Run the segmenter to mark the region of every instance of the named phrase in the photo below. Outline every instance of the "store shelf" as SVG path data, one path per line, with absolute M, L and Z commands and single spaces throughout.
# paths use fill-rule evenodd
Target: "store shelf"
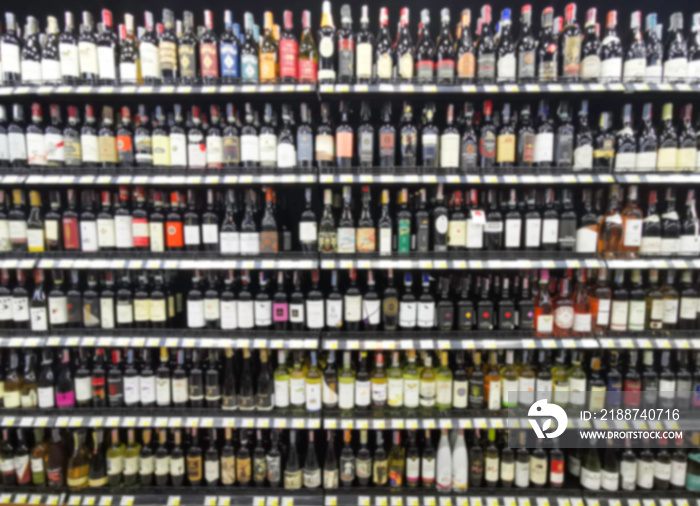
M 700 259 L 689 257 L 646 258 L 628 259 L 610 259 L 606 260 L 607 268 L 612 269 L 696 269 L 700 268 Z
M 687 171 L 683 172 L 665 172 L 642 174 L 623 174 L 615 173 L 614 178 L 618 183 L 629 184 L 696 184 L 700 183 L 700 173 L 693 171 Z
M 71 329 L 59 332 L 41 333 L 33 334 L 28 331 L 0 329 L 0 348 L 9 347 L 23 347 L 32 348 L 49 346 L 54 347 L 150 347 L 224 349 L 304 349 L 313 350 L 318 349 L 319 339 L 317 332 L 309 331 L 232 331 L 212 329 L 127 329 L 120 331 L 84 328 L 86 329 Z M 238 334 L 246 337 L 235 337 Z
M 272 184 L 313 184 L 317 182 L 316 170 L 261 169 L 254 174 L 246 169 L 185 169 L 155 168 L 151 170 L 136 167 L 130 168 L 109 169 L 71 168 L 66 167 L 49 171 L 42 169 L 27 169 L 28 174 L 10 174 L 0 177 L 0 184 L 45 185 L 170 185 L 179 186 L 202 185 Z M 129 170 L 135 173 L 124 175 Z
M 305 416 L 265 415 L 260 412 L 251 412 L 251 414 L 221 415 L 224 411 L 217 409 L 210 410 L 212 414 L 201 416 L 194 415 L 206 410 L 189 408 L 179 409 L 179 413 L 188 413 L 184 415 L 167 416 L 176 410 L 165 408 L 148 408 L 147 413 L 156 413 L 156 416 L 141 416 L 145 408 L 99 408 L 82 410 L 78 408 L 71 410 L 72 415 L 52 414 L 50 412 L 62 410 L 37 410 L 35 415 L 28 410 L 23 410 L 23 414 L 4 414 L 9 410 L 0 410 L 0 427 L 48 428 L 203 428 L 267 428 L 290 429 L 316 429 L 322 426 L 320 415 L 315 417 Z M 129 415 L 109 415 L 110 411 L 129 412 Z M 81 411 L 107 414 L 80 414 Z
M 392 83 L 390 84 L 322 84 L 318 86 L 320 94 L 367 94 L 380 93 L 431 94 L 498 94 L 565 93 L 622 93 L 645 92 L 695 92 L 700 91 L 700 86 L 696 83 L 614 83 L 606 84 L 590 83 L 562 84 L 498 84 L 486 85 L 464 84 L 440 84 Z
M 66 502 L 66 494 L 64 493 L 59 494 L 29 493 L 18 493 L 14 494 L 8 493 L 0 493 L 0 504 L 6 505 L 11 504 L 44 505 L 53 506 L 64 505 Z M 118 506 L 118 503 L 114 503 L 114 506 Z M 97 506 L 99 503 L 93 503 Z
M 321 255 L 320 265 L 322 269 L 400 269 L 404 270 L 415 269 L 429 270 L 464 269 L 476 270 L 489 269 L 499 270 L 516 269 L 535 269 L 596 268 L 605 266 L 605 260 L 574 253 L 534 251 L 455 251 L 442 253 L 438 252 L 417 253 L 413 252 L 403 255 L 395 254 L 382 256 L 375 253 L 365 254 L 349 254 Z
M 321 347 L 327 350 L 441 350 L 484 350 L 507 349 L 582 349 L 597 348 L 600 344 L 592 335 L 574 338 L 536 337 L 533 331 L 451 331 L 441 332 L 430 330 L 421 330 L 413 332 L 326 332 L 322 334 Z
M 598 339 L 600 347 L 604 349 L 650 349 L 654 350 L 663 349 L 678 349 L 695 350 L 700 349 L 700 341 L 697 330 L 672 330 L 670 331 L 655 331 L 620 333 L 609 332 L 607 336 L 599 336 Z
M 137 85 L 121 84 L 119 85 L 38 85 L 0 86 L 0 96 L 33 96 L 104 95 L 176 95 L 249 94 L 291 93 L 315 93 L 317 88 L 315 84 L 232 84 L 210 85 Z
M 449 411 L 439 416 L 425 416 L 399 414 L 391 415 L 387 409 L 369 416 L 365 413 L 346 412 L 341 416 L 323 415 L 323 428 L 329 430 L 416 430 L 439 429 L 530 429 L 528 418 L 509 418 L 507 410 L 481 413 L 475 416 L 465 415 L 450 415 Z M 630 430 L 634 431 L 645 430 L 698 430 L 700 424 L 694 419 L 687 421 L 612 421 L 569 419 L 567 428 L 577 430 Z M 461 410 L 466 413 L 470 410 Z
M 616 179 L 610 174 L 575 174 L 561 170 L 545 169 L 538 170 L 530 168 L 496 169 L 493 174 L 459 174 L 450 169 L 404 168 L 400 167 L 393 168 L 364 168 L 358 167 L 349 169 L 334 168 L 330 169 L 319 169 L 319 182 L 345 184 L 357 183 L 368 184 L 377 183 L 394 184 L 469 184 L 473 185 L 484 184 L 508 184 L 512 185 L 531 184 L 539 185 L 544 184 L 582 184 L 613 183 Z
M 128 253 L 110 252 L 101 253 L 63 252 L 47 259 L 45 253 L 37 254 L 36 267 L 43 269 L 93 269 L 97 270 L 108 269 L 116 270 L 121 269 L 138 270 L 142 269 L 215 270 L 244 269 L 258 270 L 263 269 L 314 269 L 318 267 L 317 257 L 313 255 L 294 254 L 282 253 L 278 255 L 258 257 L 236 257 L 228 258 L 217 253 L 201 251 L 197 252 L 168 252 L 158 255 L 147 253 L 140 254 L 132 252 Z M 112 258 L 119 255 L 123 258 Z M 29 262 L 30 258 L 22 261 Z M 68 255 L 74 255 L 73 259 Z
M 323 496 L 318 488 L 318 494 L 312 495 L 314 490 L 305 489 L 298 492 L 287 490 L 280 490 L 280 494 L 270 495 L 262 495 L 261 489 L 234 487 L 211 487 L 206 489 L 208 494 L 204 495 L 201 490 L 182 487 L 147 487 L 151 491 L 142 494 L 130 495 L 123 495 L 123 489 L 115 489 L 116 495 L 99 495 L 70 493 L 67 498 L 67 506 L 323 506 Z M 103 488 L 95 490 L 103 493 Z M 217 494 L 217 490 L 221 490 L 221 494 Z M 156 495 L 157 490 L 162 493 Z
M 622 491 L 614 493 L 585 491 L 580 489 L 527 489 L 509 488 L 489 489 L 469 487 L 468 495 L 441 494 L 437 495 L 433 489 L 405 489 L 399 492 L 386 489 L 378 492 L 371 489 L 366 489 L 360 492 L 344 492 L 328 491 L 325 496 L 325 506 L 643 506 L 700 506 L 700 499 L 686 491 L 649 491 L 649 493 L 638 491 L 631 493 Z

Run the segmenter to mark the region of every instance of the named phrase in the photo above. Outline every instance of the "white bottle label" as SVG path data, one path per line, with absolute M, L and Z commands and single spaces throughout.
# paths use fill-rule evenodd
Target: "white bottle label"
M 632 218 L 625 220 L 624 235 L 624 246 L 629 247 L 637 247 L 641 246 L 642 238 L 643 219 L 630 219 Z
M 277 153 L 277 136 L 274 134 L 261 134 L 259 137 L 259 160 L 261 164 L 267 164 L 265 165 L 275 164 L 277 159 L 276 155 Z
M 20 49 L 19 45 L 3 42 L 0 43 L 0 60 L 2 63 L 2 68 L 3 72 L 20 74 Z
M 220 252 L 224 254 L 240 254 L 240 232 L 220 232 Z
M 622 73 L 622 57 L 616 57 L 614 58 L 609 58 L 601 62 L 601 80 L 605 82 L 612 82 L 619 81 L 621 77 Z
M 218 136 L 207 136 L 206 141 L 206 162 L 209 166 L 223 163 L 223 142 L 222 137 Z
M 635 169 L 638 171 L 654 171 L 657 165 L 657 151 L 651 151 L 649 152 L 640 152 L 636 154 L 635 165 Z
M 536 135 L 535 150 L 535 163 L 552 162 L 553 158 L 554 133 L 541 133 Z
M 417 307 L 415 302 L 409 302 L 401 301 L 399 308 L 399 326 L 406 328 L 412 328 L 416 326 Z
M 204 300 L 187 300 L 187 323 L 189 328 L 204 328 L 205 324 L 204 317 Z
M 381 316 L 381 300 L 371 300 L 363 299 L 362 306 L 362 320 L 372 325 L 379 325 Z
M 31 331 L 48 331 L 48 323 L 47 312 L 45 307 L 30 307 L 31 325 Z
M 282 142 L 277 145 L 277 168 L 294 168 L 297 164 L 297 157 L 295 145 L 287 142 Z
M 81 250 L 85 252 L 94 252 L 98 250 L 97 225 L 95 221 L 85 221 L 83 219 L 80 223 Z
M 688 61 L 686 57 L 679 57 L 666 60 L 664 64 L 663 71 L 664 81 L 672 81 L 685 80 L 688 73 Z
M 221 300 L 220 303 L 221 327 L 223 329 L 229 330 L 233 330 L 238 328 L 238 322 L 237 315 L 238 317 L 237 302 L 234 300 Z
M 343 319 L 343 300 L 328 299 L 325 304 L 326 316 L 326 327 L 330 329 L 339 329 L 342 327 Z
M 289 379 L 284 380 L 280 380 L 276 379 L 274 382 L 274 394 L 275 406 L 278 408 L 285 408 L 289 407 L 290 399 L 290 384 Z
M 505 219 L 505 248 L 519 248 L 521 243 L 522 227 L 522 219 Z
M 593 147 L 590 143 L 589 144 L 576 147 L 574 151 L 574 162 L 573 169 L 574 171 L 581 170 L 588 170 L 592 168 L 593 156 Z
M 322 329 L 324 325 L 324 300 L 306 300 L 306 322 L 309 329 Z
M 80 77 L 79 66 L 78 48 L 76 44 L 68 43 L 59 43 L 60 65 L 61 76 L 76 78 Z
M 530 248 L 537 248 L 540 246 L 541 234 L 541 230 L 542 220 L 539 218 L 528 218 L 525 223 L 526 228 L 525 233 L 525 247 Z
M 108 46 L 97 46 L 97 56 L 99 64 L 99 79 L 112 80 L 116 79 L 115 58 L 114 47 Z
M 78 49 L 81 74 L 91 73 L 98 76 L 98 60 L 96 43 L 91 42 L 78 41 Z
M 646 67 L 646 58 L 632 58 L 624 62 L 623 76 L 624 76 L 623 80 L 626 82 L 631 81 L 640 81 L 644 79 Z
M 170 159 L 172 167 L 188 167 L 187 154 L 187 141 L 185 133 L 170 133 Z
M 97 219 L 98 247 L 101 248 L 112 248 L 116 245 L 114 219 Z
M 460 144 L 461 140 L 459 134 L 455 133 L 446 133 L 441 136 L 440 149 L 440 168 L 458 168 L 460 164 Z
M 239 300 L 237 304 L 237 313 L 238 327 L 242 329 L 250 329 L 254 328 L 254 308 L 253 301 L 243 301 Z
M 121 249 L 119 248 L 129 249 L 133 248 L 133 238 L 132 217 L 130 216 L 116 215 L 114 220 L 115 226 L 115 236 L 116 248 Z
M 559 219 L 544 219 L 542 222 L 542 244 L 555 244 L 558 242 L 559 232 Z
M 260 158 L 259 153 L 259 143 L 257 135 L 240 135 L 241 151 L 241 162 L 258 162 Z
M 594 471 L 589 469 L 585 467 L 581 467 L 580 480 L 581 486 L 585 489 L 597 491 L 600 490 L 601 482 L 601 475 L 600 471 Z

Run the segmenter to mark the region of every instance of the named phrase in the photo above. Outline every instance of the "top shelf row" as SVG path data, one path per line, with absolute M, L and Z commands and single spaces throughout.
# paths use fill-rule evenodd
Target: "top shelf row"
M 42 96 L 129 95 L 139 96 L 146 95 L 172 95 L 253 94 L 277 94 L 287 93 L 310 94 L 318 93 L 331 95 L 344 94 L 440 94 L 446 95 L 465 94 L 495 94 L 590 93 L 607 93 L 611 94 L 672 92 L 677 93 L 700 93 L 700 83 L 612 83 L 608 84 L 590 83 L 562 84 L 414 84 L 406 83 L 384 84 L 308 84 L 233 84 L 211 85 L 42 85 L 0 86 L 0 97 Z

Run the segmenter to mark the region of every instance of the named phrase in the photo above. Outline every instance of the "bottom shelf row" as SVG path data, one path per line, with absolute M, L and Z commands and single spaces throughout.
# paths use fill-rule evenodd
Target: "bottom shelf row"
M 502 494 L 490 493 L 484 496 L 471 492 L 467 495 L 411 493 L 401 494 L 392 493 L 387 495 L 377 494 L 360 495 L 356 494 L 334 495 L 265 495 L 209 495 L 197 494 L 159 495 L 156 491 L 145 494 L 133 495 L 118 494 L 110 495 L 101 495 L 66 493 L 45 495 L 41 494 L 0 494 L 0 503 L 58 506 L 643 506 L 700 506 L 700 499 L 692 495 L 667 494 L 655 497 L 646 497 L 634 493 L 616 498 L 601 496 L 582 497 L 576 494 L 509 496 L 507 491 Z
M 55 491 L 103 493 L 158 493 L 176 494 L 183 490 L 191 494 L 203 490 L 237 491 L 244 494 L 250 490 L 277 489 L 281 494 L 338 490 L 370 495 L 384 494 L 479 493 L 499 495 L 498 490 L 518 494 L 531 490 L 547 494 L 588 493 L 700 491 L 700 432 L 665 432 L 660 440 L 629 440 L 616 448 L 612 439 L 585 442 L 584 448 L 546 447 L 531 430 L 430 430 L 358 431 L 210 429 L 135 429 L 51 430 L 48 439 L 44 429 L 19 429 L 4 429 L 0 458 L 2 491 Z

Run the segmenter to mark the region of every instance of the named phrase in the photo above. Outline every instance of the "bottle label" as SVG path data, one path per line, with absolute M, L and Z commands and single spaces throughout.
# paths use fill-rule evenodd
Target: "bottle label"
M 27 162 L 31 165 L 46 165 L 46 149 L 44 135 L 43 133 L 27 133 L 26 136 Z
M 376 73 L 378 78 L 384 80 L 388 80 L 393 78 L 393 59 L 391 53 L 384 53 L 378 56 L 376 67 Z
M 584 57 L 581 63 L 581 78 L 587 80 L 596 80 L 600 78 L 601 74 L 601 61 L 599 56 L 594 54 Z
M 45 145 L 44 150 L 46 154 L 46 159 L 50 166 L 53 162 L 61 164 L 65 159 L 64 150 L 64 144 L 63 135 L 54 133 L 46 133 L 44 137 Z
M 299 59 L 298 66 L 299 64 L 299 80 L 302 82 L 308 82 L 315 83 L 317 80 L 317 62 L 312 59 Z
M 497 141 L 497 162 L 500 163 L 515 162 L 515 153 L 516 139 L 514 134 L 503 134 L 498 136 Z
M 417 306 L 415 302 L 401 301 L 399 305 L 399 325 L 404 328 L 413 328 L 416 326 L 417 310 Z
M 525 224 L 525 248 L 538 248 L 540 245 L 541 238 L 542 220 L 539 218 L 527 218 Z
M 105 80 L 116 80 L 115 57 L 115 48 L 111 45 L 109 46 L 97 46 L 97 55 L 99 63 L 99 78 Z
M 206 43 L 200 42 L 199 46 L 200 66 L 200 71 L 201 77 L 213 77 L 215 78 L 219 76 L 218 61 L 217 47 L 215 43 Z
M 642 57 L 643 58 L 632 58 L 625 61 L 623 67 L 623 82 L 639 82 L 644 80 L 646 65 L 646 58 Z
M 554 133 L 540 133 L 536 135 L 535 152 L 535 162 L 540 163 L 547 162 L 551 163 L 553 160 Z
M 452 82 L 455 76 L 455 60 L 448 60 L 444 59 L 437 62 L 436 66 L 438 80 L 441 81 Z
M 626 331 L 627 329 L 629 305 L 627 301 L 612 301 L 612 306 L 610 325 L 610 329 L 616 331 Z
M 321 329 L 324 325 L 324 300 L 307 300 L 305 309 L 306 315 L 306 324 L 311 329 Z
M 141 41 L 139 45 L 139 51 L 141 66 L 142 76 L 147 79 L 160 79 L 160 66 L 158 48 L 155 44 Z
M 27 159 L 27 151 L 25 141 L 25 136 L 23 133 L 9 132 L 8 134 L 9 150 L 9 156 L 11 161 L 17 161 L 24 163 Z
M 535 79 L 535 70 L 536 54 L 534 49 L 532 50 L 524 50 L 519 52 L 518 59 L 518 71 L 520 79 Z
M 247 81 L 252 81 L 257 82 L 259 74 L 258 57 L 257 53 L 255 54 L 242 54 L 240 59 L 241 61 L 241 74 L 243 79 Z
M 259 60 L 260 82 L 274 82 L 276 77 L 277 65 L 277 52 L 261 52 Z
M 416 63 L 416 77 L 419 82 L 432 82 L 434 75 L 434 65 L 432 60 L 421 60 Z
M 280 60 L 279 64 L 280 74 L 280 78 L 288 78 L 297 79 L 298 43 L 293 39 L 288 39 L 286 38 L 279 41 L 279 56 Z
M 362 42 L 357 44 L 356 49 L 356 77 L 359 79 L 370 79 L 372 74 L 373 47 L 371 43 L 367 42 Z
M 373 300 L 363 299 L 362 304 L 362 321 L 371 325 L 379 325 L 380 321 L 381 313 L 381 302 L 378 300 Z
M 440 167 L 445 168 L 459 168 L 460 137 L 458 133 L 446 133 L 441 136 L 440 149 Z M 500 145 L 499 147 L 499 156 L 500 154 Z
M 352 78 L 354 75 L 354 40 L 350 38 L 337 39 L 338 40 L 338 77 L 343 78 Z
M 572 162 L 574 141 L 573 134 L 566 132 L 562 132 L 557 135 L 556 151 L 555 162 L 560 166 L 565 167 L 571 166 Z
M 219 46 L 221 70 L 222 77 L 239 77 L 239 62 L 238 45 L 226 42 L 221 42 Z
M 40 73 L 40 80 L 45 83 L 56 83 L 60 82 L 61 76 L 60 61 L 44 58 L 43 58 L 41 62 Z M 22 70 L 23 80 L 24 80 L 25 71 L 24 66 Z
M 174 167 L 186 167 L 188 163 L 187 160 L 187 139 L 185 133 L 170 133 L 170 164 Z
M 371 166 L 373 162 L 374 146 L 373 131 L 361 131 L 359 135 L 358 149 L 359 153 L 360 163 L 366 165 Z
M 219 168 L 223 163 L 223 139 L 219 136 L 206 136 L 206 145 L 205 149 L 206 155 L 206 165 L 210 168 Z
M 296 148 L 298 164 L 309 163 L 313 160 L 313 138 L 311 133 L 299 129 L 297 132 L 297 150 Z
M 688 72 L 688 62 L 687 57 L 675 57 L 665 60 L 663 67 L 663 73 L 664 81 L 683 81 L 687 78 Z
M 492 132 L 488 132 L 480 138 L 479 143 L 479 153 L 482 158 L 491 159 L 491 161 L 495 160 L 496 154 L 497 143 L 495 134 Z
M 474 78 L 475 74 L 475 58 L 473 53 L 467 52 L 460 56 L 457 62 L 457 73 L 459 78 L 466 79 L 470 79 Z
M 522 227 L 522 219 L 505 219 L 505 248 L 519 248 L 521 243 Z
M 497 63 L 498 79 L 499 82 L 515 82 L 516 74 L 516 57 L 514 51 L 513 53 L 509 53 L 500 56 Z
M 578 78 L 580 70 L 581 43 L 582 39 L 580 36 L 569 36 L 564 39 L 563 66 L 563 72 L 564 76 Z
M 78 43 L 78 50 L 81 74 L 84 76 L 91 73 L 94 77 L 98 75 L 98 54 L 96 45 L 94 42 L 80 41 Z M 6 65 L 3 58 L 3 66 Z M 112 61 L 114 61 L 114 57 L 112 54 Z
M 412 54 L 410 51 L 403 54 L 399 57 L 398 64 L 398 73 L 401 78 L 405 79 L 409 79 L 413 78 L 414 74 L 414 59 Z
M 123 62 L 119 64 L 119 77 L 121 83 L 128 83 L 137 84 L 137 68 L 136 63 L 132 62 Z
M 594 253 L 597 251 L 598 233 L 597 227 L 592 227 L 584 226 L 586 227 L 581 227 L 577 230 L 576 239 L 576 252 L 583 253 Z
M 110 135 L 100 135 L 98 138 L 98 143 L 99 161 L 109 163 L 117 163 L 118 161 L 116 147 L 116 142 L 114 137 Z
M 203 136 L 199 133 L 195 134 L 189 134 L 187 142 L 187 153 L 189 161 L 189 168 L 205 168 L 207 159 L 206 146 Z
M 257 135 L 243 135 L 240 137 L 241 147 L 241 161 L 246 162 L 257 162 L 260 160 L 260 156 L 259 139 Z
M 477 64 L 477 74 L 478 78 L 495 78 L 495 73 L 496 57 L 495 53 L 485 53 L 480 55 Z
M 61 42 L 59 46 L 60 70 L 63 77 L 68 77 L 77 78 L 80 76 L 79 67 L 79 55 L 78 46 L 73 43 L 65 43 Z M 7 61 L 5 57 L 5 51 L 2 55 L 3 66 L 6 71 L 10 71 L 7 65 Z

